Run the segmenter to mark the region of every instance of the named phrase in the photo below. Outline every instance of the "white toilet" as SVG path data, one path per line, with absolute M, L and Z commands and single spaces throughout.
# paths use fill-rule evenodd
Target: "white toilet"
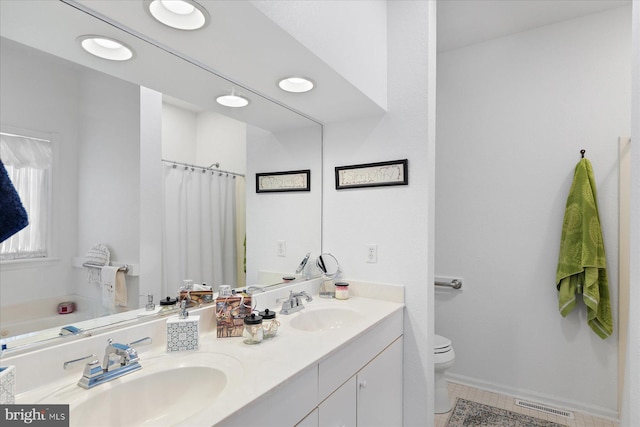
M 435 384 L 435 413 L 444 413 L 448 412 L 452 409 L 452 405 L 449 399 L 448 389 L 444 374 L 446 370 L 452 366 L 455 358 L 455 354 L 450 340 L 439 335 L 435 335 L 434 352 Z

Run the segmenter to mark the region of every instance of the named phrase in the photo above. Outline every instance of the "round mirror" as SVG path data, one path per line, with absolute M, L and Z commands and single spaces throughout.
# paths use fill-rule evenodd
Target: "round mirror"
M 333 279 L 337 277 L 341 274 L 341 267 L 339 263 L 335 257 L 330 253 L 323 253 L 318 257 L 316 261 L 316 265 L 323 275 L 325 277 Z

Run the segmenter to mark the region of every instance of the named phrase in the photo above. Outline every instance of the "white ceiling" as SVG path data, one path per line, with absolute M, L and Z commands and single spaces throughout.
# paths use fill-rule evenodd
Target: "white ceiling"
M 252 102 L 248 108 L 233 112 L 232 117 L 271 130 L 309 125 L 306 119 L 283 108 L 275 108 L 279 103 L 323 123 L 366 117 L 382 114 L 383 109 L 327 64 L 247 2 L 210 0 L 199 0 L 211 14 L 213 22 L 200 32 L 177 32 L 154 22 L 142 7 L 142 1 L 80 0 L 64 0 L 72 6 L 59 1 L 43 0 L 0 0 L 1 35 L 39 49 L 185 100 L 195 105 L 216 111 L 215 96 L 232 89 L 250 96 Z M 438 0 L 438 50 L 447 50 L 629 4 L 632 0 Z M 136 50 L 136 60 L 126 64 L 106 64 L 81 52 L 74 40 L 81 34 L 102 34 L 120 38 Z M 304 95 L 283 93 L 276 86 L 277 79 L 290 74 L 309 75 L 319 84 L 316 89 Z M 97 20 L 73 6 L 90 8 L 108 19 Z M 110 19 L 132 30 L 123 32 L 109 24 Z M 233 81 L 217 79 L 207 70 L 214 70 Z M 170 52 L 180 52 L 189 62 L 177 57 Z M 155 49 L 155 42 L 169 50 Z M 140 34 L 151 40 L 145 41 Z
M 437 0 L 437 37 L 438 51 L 450 50 L 547 25 L 630 4 L 632 0 Z

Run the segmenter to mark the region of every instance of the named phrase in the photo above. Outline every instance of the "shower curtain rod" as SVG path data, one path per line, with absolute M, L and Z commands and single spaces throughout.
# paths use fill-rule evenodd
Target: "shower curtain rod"
M 215 172 L 219 172 L 220 174 L 224 174 L 242 177 L 245 177 L 245 175 L 240 173 L 218 169 L 220 164 L 221 163 L 214 163 L 207 167 L 174 161 L 171 160 L 161 159 L 162 162 L 168 163 L 172 164 L 174 168 L 178 166 L 183 166 L 187 169 L 200 169 L 203 173 L 207 171 Z M 211 167 L 216 165 L 216 168 Z

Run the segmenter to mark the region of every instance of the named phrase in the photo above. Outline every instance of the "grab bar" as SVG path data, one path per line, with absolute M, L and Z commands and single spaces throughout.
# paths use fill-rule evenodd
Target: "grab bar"
M 449 282 L 437 281 L 435 281 L 435 286 L 452 287 L 450 288 L 459 289 L 462 287 L 462 281 L 458 279 L 454 279 Z

